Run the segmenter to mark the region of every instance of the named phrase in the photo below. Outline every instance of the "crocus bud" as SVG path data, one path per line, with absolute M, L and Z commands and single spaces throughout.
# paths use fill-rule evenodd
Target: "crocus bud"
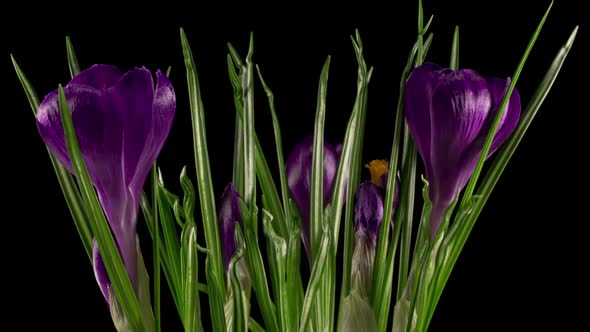
M 387 162 L 383 160 L 374 160 L 365 166 L 371 171 L 371 181 L 366 181 L 360 184 L 356 192 L 354 209 L 355 243 L 351 269 L 352 289 L 354 289 L 362 296 L 368 297 L 371 291 L 371 287 L 373 278 L 373 269 L 375 253 L 384 211 L 384 199 L 389 171 Z M 395 188 L 391 223 L 393 224 L 396 209 L 399 199 L 399 182 L 397 182 Z
M 502 99 L 506 92 L 510 81 L 485 77 L 470 69 L 454 70 L 443 68 L 431 63 L 427 63 L 413 70 L 408 79 L 405 91 L 405 115 L 413 139 L 425 165 L 426 177 L 429 182 L 429 195 L 432 205 L 430 220 L 430 229 L 432 239 L 436 235 L 447 209 L 465 185 L 472 174 L 483 147 L 484 142 L 499 108 Z M 516 127 L 520 114 L 520 98 L 518 92 L 514 90 L 496 131 L 487 158 L 499 148 Z
M 226 273 L 228 270 L 230 261 L 237 248 L 237 244 L 235 236 L 235 223 L 238 222 L 243 230 L 243 225 L 240 204 L 240 198 L 239 194 L 234 187 L 232 183 L 229 183 L 225 188 L 221 198 L 221 202 L 219 208 L 218 219 L 222 244 L 224 266 Z
M 286 168 L 289 189 L 292 197 L 298 208 L 302 224 L 301 231 L 304 246 L 309 259 L 310 255 L 310 212 L 311 204 L 310 200 L 313 147 L 313 136 L 308 136 L 296 145 L 287 159 Z M 331 143 L 324 142 L 323 182 L 324 200 L 324 205 L 329 204 L 332 194 L 333 186 L 340 157 L 340 153 Z
M 372 243 L 376 243 L 383 216 L 383 195 L 380 189 L 372 182 L 367 181 L 360 184 L 356 194 L 356 199 L 354 211 L 355 233 L 363 233 L 370 239 Z

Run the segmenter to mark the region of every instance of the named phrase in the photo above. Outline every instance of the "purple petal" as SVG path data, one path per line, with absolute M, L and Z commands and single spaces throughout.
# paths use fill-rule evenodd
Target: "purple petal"
M 68 85 L 74 84 L 79 85 L 85 85 L 94 88 L 98 90 L 103 90 L 112 87 L 120 80 L 122 73 L 115 66 L 97 64 L 87 69 L 82 71 L 72 79 Z
M 113 89 L 112 96 L 113 104 L 121 118 L 123 128 L 125 183 L 130 183 L 136 173 L 138 164 L 152 128 L 152 107 L 154 99 L 154 89 L 152 75 L 145 67 L 131 70 L 125 74 Z
M 109 303 L 109 298 L 108 289 L 111 284 L 110 279 L 106 270 L 104 263 L 100 254 L 96 240 L 93 240 L 93 263 L 92 261 L 95 277 L 100 289 L 107 303 Z
M 518 92 L 515 88 L 511 95 L 505 112 L 499 125 L 493 140 L 489 155 L 495 152 L 504 142 L 510 135 L 513 132 L 517 125 L 520 117 L 521 107 L 520 97 Z M 492 108 L 493 110 L 493 116 L 489 118 L 493 121 L 493 119 L 499 110 L 500 104 L 507 91 L 508 86 L 510 82 L 509 81 L 496 78 L 487 78 L 488 87 L 492 97 L 493 104 Z
M 239 194 L 234 187 L 232 183 L 229 183 L 225 188 L 221 198 L 221 203 L 219 208 L 218 219 L 220 229 L 222 244 L 224 263 L 225 270 L 228 270 L 231 258 L 237 249 L 237 245 L 235 235 L 235 223 L 238 221 L 243 228 L 240 205 L 240 198 Z
M 356 194 L 356 199 L 354 211 L 355 231 L 364 233 L 372 239 L 373 243 L 376 243 L 380 227 L 383 217 L 383 199 L 381 191 L 377 186 L 370 181 L 365 181 L 359 185 Z
M 151 108 L 151 113 L 145 117 L 151 117 L 151 124 L 150 131 L 146 138 L 136 165 L 133 177 L 130 182 L 130 187 L 139 193 L 150 170 L 162 148 L 170 131 L 176 107 L 176 98 L 174 90 L 170 81 L 159 69 L 156 73 L 157 79 L 157 83 Z
M 79 85 L 66 85 L 64 91 L 72 117 L 73 123 L 76 130 L 81 152 L 84 157 L 88 171 L 92 181 L 99 190 L 108 188 L 110 183 L 122 181 L 122 177 L 120 157 L 122 152 L 122 137 L 123 133 L 121 122 L 117 113 L 111 106 L 109 95 L 90 87 Z M 40 134 L 47 146 L 67 169 L 72 171 L 65 141 L 59 108 L 57 89 L 49 94 L 40 105 L 37 115 L 37 123 Z
M 417 149 L 421 156 L 429 156 L 431 145 L 431 121 L 430 117 L 432 104 L 431 103 L 433 93 L 441 78 L 440 66 L 430 63 L 425 63 L 412 71 L 407 81 L 405 91 L 405 109 L 404 107 L 405 116 Z M 427 170 L 427 174 L 431 170 Z
M 313 136 L 308 136 L 296 145 L 287 159 L 286 168 L 289 189 L 292 197 L 298 207 L 300 216 L 302 221 L 302 235 L 304 246 L 309 255 L 309 237 L 310 227 L 309 223 L 310 213 L 311 173 L 312 167 L 313 145 Z M 335 147 L 324 140 L 324 159 L 323 180 L 324 204 L 328 204 L 331 198 L 332 191 L 339 160 Z

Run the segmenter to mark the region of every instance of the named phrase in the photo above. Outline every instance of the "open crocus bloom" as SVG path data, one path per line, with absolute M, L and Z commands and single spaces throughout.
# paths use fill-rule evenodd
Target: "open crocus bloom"
M 91 180 L 98 193 L 99 199 L 108 221 L 131 281 L 137 288 L 137 267 L 136 224 L 141 192 L 146 178 L 169 133 L 176 107 L 176 98 L 171 82 L 160 70 L 156 72 L 157 81 L 155 87 L 151 72 L 145 68 L 136 68 L 123 74 L 116 67 L 104 65 L 95 65 L 81 72 L 65 86 L 64 90 L 83 157 Z M 68 154 L 60 115 L 57 89 L 46 96 L 39 108 L 37 115 L 37 123 L 40 134 L 48 148 L 69 171 L 73 172 Z M 93 262 L 96 277 L 102 292 L 108 303 L 110 282 L 98 249 L 95 243 Z
M 470 69 L 454 70 L 443 68 L 427 62 L 413 71 L 408 79 L 405 92 L 405 116 L 418 151 L 424 161 L 426 177 L 429 182 L 429 197 L 432 203 L 432 208 L 430 221 L 431 237 L 435 236 L 442 221 L 446 210 L 467 182 L 472 174 L 495 116 L 508 87 L 510 81 L 494 78 L 487 78 Z M 520 98 L 518 92 L 514 90 L 495 134 L 488 157 L 499 148 L 516 127 L 520 114 Z

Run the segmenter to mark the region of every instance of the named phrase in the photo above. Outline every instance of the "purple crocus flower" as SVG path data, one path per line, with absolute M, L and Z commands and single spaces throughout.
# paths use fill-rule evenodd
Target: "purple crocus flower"
M 156 72 L 157 80 L 155 86 L 151 72 L 144 67 L 131 70 L 124 74 L 114 67 L 105 65 L 94 65 L 73 78 L 64 88 L 80 147 L 91 181 L 95 188 L 131 281 L 137 288 L 137 261 L 136 222 L 142 188 L 149 172 L 169 133 L 176 107 L 176 98 L 171 82 L 161 71 Z M 58 91 L 56 90 L 46 96 L 39 108 L 37 115 L 37 124 L 41 137 L 50 150 L 69 171 L 73 172 L 66 146 L 58 101 Z M 98 284 L 108 303 L 110 282 L 95 242 L 93 263 Z
M 235 237 L 235 223 L 238 221 L 243 230 L 243 224 L 240 205 L 240 196 L 231 182 L 225 188 L 221 198 L 221 203 L 219 208 L 218 219 L 220 229 L 223 255 L 225 271 L 227 272 L 231 258 L 237 249 L 237 243 Z
M 288 157 L 286 165 L 286 170 L 288 181 L 289 191 L 298 208 L 302 224 L 302 237 L 305 249 L 309 258 L 311 253 L 310 249 L 310 214 L 311 204 L 310 200 L 313 147 L 313 136 L 308 136 L 297 144 Z M 330 202 L 342 147 L 342 145 L 334 146 L 328 142 L 324 141 L 323 184 L 323 189 L 324 193 L 323 197 L 324 205 L 326 205 Z
M 442 221 L 446 210 L 467 182 L 472 174 L 495 116 L 509 84 L 508 80 L 484 77 L 471 69 L 454 70 L 443 68 L 427 62 L 413 71 L 408 79 L 405 94 L 405 114 L 413 139 L 425 165 L 426 178 L 429 182 L 429 197 L 432 203 L 432 208 L 430 220 L 431 236 L 435 236 Z M 520 114 L 520 97 L 515 89 L 510 97 L 508 105 L 495 134 L 488 157 L 504 142 L 516 127 Z
M 354 217 L 355 227 L 355 233 L 362 233 L 369 237 L 374 245 L 376 244 L 384 212 L 384 199 L 388 178 L 389 170 L 387 161 L 383 160 L 374 160 L 365 166 L 371 172 L 371 181 L 365 181 L 358 186 L 355 197 Z M 399 202 L 399 177 L 395 185 L 392 220 L 392 224 L 395 216 L 395 211 Z

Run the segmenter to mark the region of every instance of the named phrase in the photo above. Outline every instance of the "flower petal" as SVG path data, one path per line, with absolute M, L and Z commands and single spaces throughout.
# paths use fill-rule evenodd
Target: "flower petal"
M 430 200 L 434 202 L 441 200 L 450 203 L 460 189 L 456 182 L 463 172 L 461 163 L 463 155 L 468 151 L 479 136 L 491 108 L 491 99 L 485 79 L 472 70 L 465 69 L 457 71 L 449 71 L 446 77 L 440 82 L 432 96 L 432 111 L 431 115 L 432 127 L 431 134 L 432 144 L 430 154 L 430 161 L 433 174 L 430 175 L 431 189 L 436 189 Z
M 377 186 L 370 181 L 365 181 L 359 185 L 356 195 L 356 200 L 354 210 L 355 229 L 356 233 L 362 232 L 369 236 L 375 244 L 383 217 L 383 199 L 381 191 Z
M 109 95 L 88 86 L 76 85 L 69 85 L 63 88 L 72 117 L 74 127 L 76 131 L 81 152 L 84 157 L 90 178 L 98 190 L 110 191 L 112 185 L 118 182 L 122 182 L 121 162 L 122 146 L 122 125 L 118 114 L 112 109 Z M 45 143 L 52 152 L 68 170 L 72 171 L 59 110 L 58 94 L 56 90 L 48 95 L 40 105 L 37 115 L 37 125 L 41 136 Z M 121 189 L 116 187 L 115 191 Z
M 144 146 L 136 165 L 134 175 L 129 182 L 129 186 L 135 194 L 139 194 L 147 176 L 157 156 L 160 152 L 171 129 L 172 124 L 176 108 L 176 96 L 172 85 L 169 79 L 159 70 L 156 72 L 157 82 L 151 107 L 151 130 L 145 140 Z
M 518 92 L 515 88 L 511 95 L 506 109 L 493 140 L 489 155 L 496 151 L 510 135 L 515 129 L 520 117 L 521 107 L 520 97 Z M 492 105 L 493 112 L 493 116 L 490 116 L 491 122 L 499 110 L 500 104 L 507 91 L 506 91 L 510 82 L 509 81 L 496 78 L 487 78 L 488 88 L 492 97 L 493 107 Z
M 112 91 L 112 106 L 120 116 L 123 129 L 123 160 L 125 184 L 129 184 L 132 180 L 136 173 L 138 163 L 149 135 L 152 129 L 152 107 L 154 96 L 154 89 L 152 76 L 149 70 L 144 67 L 142 68 L 136 68 L 125 73 Z
M 108 290 L 111 284 L 110 279 L 107 272 L 103 261 L 98 248 L 97 241 L 93 239 L 93 257 L 92 261 L 94 273 L 98 284 L 101 291 L 108 304 L 109 302 L 109 295 Z
M 462 168 L 462 173 L 458 182 L 459 189 L 463 188 L 466 184 L 471 176 L 479 158 L 488 133 L 492 125 L 506 91 L 510 82 L 509 81 L 496 78 L 486 78 L 492 101 L 491 110 L 488 115 L 476 141 L 472 143 L 469 149 L 465 151 L 457 167 Z M 500 147 L 513 131 L 518 123 L 521 108 L 520 97 L 516 89 L 514 89 L 506 109 L 499 124 L 490 149 L 486 158 L 488 158 Z
M 298 208 L 302 223 L 302 235 L 304 246 L 309 255 L 309 237 L 310 227 L 309 223 L 311 203 L 310 202 L 312 161 L 313 153 L 313 136 L 308 136 L 299 142 L 291 152 L 287 160 L 286 169 L 289 190 Z M 339 160 L 339 156 L 334 146 L 328 142 L 324 141 L 324 151 L 323 188 L 324 204 L 329 203 L 333 189 L 334 182 Z
M 82 71 L 72 79 L 68 85 L 74 84 L 81 85 L 85 85 L 94 88 L 98 90 L 103 90 L 114 86 L 120 79 L 122 75 L 118 68 L 108 65 L 97 64 L 87 69 Z
M 434 88 L 439 84 L 441 77 L 439 71 L 441 68 L 437 65 L 430 63 L 425 63 L 412 71 L 406 83 L 404 113 L 414 141 L 418 151 L 423 158 L 429 157 L 431 146 L 431 101 Z

